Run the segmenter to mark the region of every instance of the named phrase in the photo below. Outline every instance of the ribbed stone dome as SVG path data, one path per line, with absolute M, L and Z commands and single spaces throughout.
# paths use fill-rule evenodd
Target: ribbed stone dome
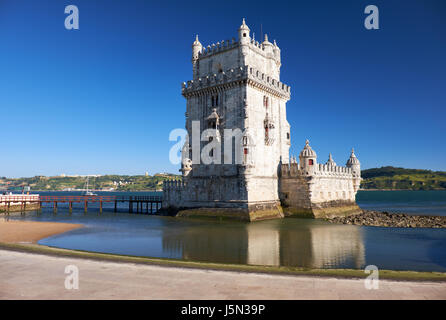
M 309 144 L 309 140 L 306 140 L 306 142 L 305 146 L 301 152 L 300 153 L 300 157 L 315 157 L 317 156 L 315 151 L 313 150 L 312 149 Z
M 354 153 L 354 149 L 352 149 L 350 157 L 347 162 L 347 164 L 346 162 L 347 167 L 351 167 L 353 165 L 360 165 L 360 163 L 358 159 L 356 157 Z
M 243 18 L 242 24 L 239 29 L 240 30 L 246 30 L 250 31 L 249 27 L 247 26 L 245 22 L 245 18 Z
M 326 165 L 332 166 L 336 166 L 336 164 L 333 159 L 331 153 L 329 154 L 329 158 L 327 162 L 326 161 Z
M 198 37 L 198 35 L 196 35 L 196 38 L 194 42 L 193 43 L 194 46 L 201 46 L 203 45 L 199 42 Z

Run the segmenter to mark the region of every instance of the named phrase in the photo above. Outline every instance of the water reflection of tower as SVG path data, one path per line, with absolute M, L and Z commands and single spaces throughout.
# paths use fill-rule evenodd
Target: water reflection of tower
M 173 256 L 187 260 L 217 262 L 223 263 L 246 264 L 246 256 L 248 243 L 244 224 L 237 224 L 230 227 L 225 224 L 207 225 L 204 228 L 201 224 L 196 227 L 193 226 L 173 232 L 164 232 L 162 241 L 163 245 L 163 249 L 167 256 Z
M 280 235 L 279 230 L 275 229 L 259 227 L 259 224 L 251 224 L 247 226 L 247 237 L 248 241 L 247 254 L 247 264 L 253 265 L 257 265 L 280 266 Z
M 168 256 L 189 260 L 256 265 L 309 267 L 316 268 L 361 268 L 365 261 L 365 255 L 361 228 L 353 226 L 325 224 L 319 222 L 301 221 L 293 219 L 292 224 L 278 220 L 266 223 L 242 224 L 234 223 L 208 225 L 204 226 L 200 224 L 195 227 L 190 227 L 182 231 L 170 232 L 166 231 L 163 235 L 163 249 Z
M 362 228 L 356 226 L 336 225 L 322 225 L 315 227 L 311 227 L 312 268 L 336 268 L 341 266 L 345 266 L 351 268 L 360 268 L 364 266 L 365 262 L 365 252 L 362 232 Z

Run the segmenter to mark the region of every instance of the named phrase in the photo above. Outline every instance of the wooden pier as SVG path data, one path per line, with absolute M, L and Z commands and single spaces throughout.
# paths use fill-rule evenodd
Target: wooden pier
M 9 214 L 11 205 L 20 205 L 20 212 L 25 212 L 27 205 L 34 204 L 38 204 L 38 210 L 41 210 L 44 206 L 44 204 L 52 204 L 53 212 L 57 213 L 59 203 L 68 203 L 68 209 L 69 213 L 72 213 L 73 207 L 73 203 L 82 203 L 84 206 L 84 213 L 87 213 L 89 203 L 99 203 L 99 212 L 103 213 L 103 203 L 114 203 L 114 212 L 118 212 L 118 203 L 129 203 L 129 213 L 140 213 L 153 214 L 161 208 L 162 202 L 162 196 L 52 196 L 18 195 L 9 195 L 5 196 L 0 196 L 0 205 L 4 206 L 4 210 L 6 214 Z M 136 203 L 136 208 L 133 207 Z
M 127 197 L 118 197 L 115 200 L 115 213 L 117 209 L 117 202 L 129 202 L 129 213 L 134 213 L 134 204 L 136 204 L 136 213 L 150 213 L 152 214 L 160 209 L 162 204 L 162 196 L 131 196 Z M 150 205 L 150 212 L 149 209 L 149 203 Z M 145 210 L 143 209 L 145 204 Z

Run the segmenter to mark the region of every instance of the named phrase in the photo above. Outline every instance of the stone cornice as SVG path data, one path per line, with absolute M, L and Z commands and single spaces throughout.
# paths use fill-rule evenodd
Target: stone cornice
M 182 84 L 182 95 L 186 97 L 194 96 L 229 88 L 246 83 L 252 87 L 263 91 L 282 99 L 289 100 L 290 98 L 290 87 L 287 85 L 278 81 L 254 68 L 249 66 L 245 66 L 216 74 L 211 74 L 197 80 L 192 80 Z

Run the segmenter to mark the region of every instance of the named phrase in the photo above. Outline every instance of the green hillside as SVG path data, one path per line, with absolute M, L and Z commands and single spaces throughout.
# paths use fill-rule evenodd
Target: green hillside
M 124 175 L 107 175 L 89 178 L 89 188 L 94 190 L 115 191 L 150 191 L 162 189 L 162 181 L 170 179 L 175 179 L 179 177 L 178 175 L 168 174 L 156 174 L 152 176 L 138 175 L 134 176 Z M 86 177 L 74 176 L 57 176 L 53 177 L 37 176 L 36 177 L 11 179 L 4 177 L 0 179 L 0 189 L 5 190 L 21 190 L 23 186 L 30 186 L 32 191 L 56 191 L 85 189 Z
M 362 170 L 361 174 L 363 179 L 361 183 L 361 189 L 379 189 L 390 190 L 394 189 L 411 190 L 437 190 L 446 189 L 446 172 L 415 169 L 406 169 L 387 166 L 385 167 Z M 170 179 L 178 179 L 179 175 L 167 174 L 156 174 L 152 176 L 138 175 L 134 176 L 126 175 L 107 175 L 96 177 L 90 177 L 89 182 L 90 189 L 112 191 L 150 191 L 162 189 L 162 181 Z M 2 177 L 0 180 L 0 190 L 12 190 L 19 191 L 25 186 L 30 186 L 32 191 L 51 191 L 74 190 L 85 189 L 86 178 L 77 176 L 57 176 L 53 177 L 38 176 L 29 178 L 19 178 L 15 179 Z
M 388 167 L 374 168 L 360 171 L 363 179 L 361 186 L 362 189 L 385 189 L 389 190 L 393 189 L 414 190 L 437 190 L 446 189 L 446 172 L 416 169 L 409 169 L 386 166 Z

